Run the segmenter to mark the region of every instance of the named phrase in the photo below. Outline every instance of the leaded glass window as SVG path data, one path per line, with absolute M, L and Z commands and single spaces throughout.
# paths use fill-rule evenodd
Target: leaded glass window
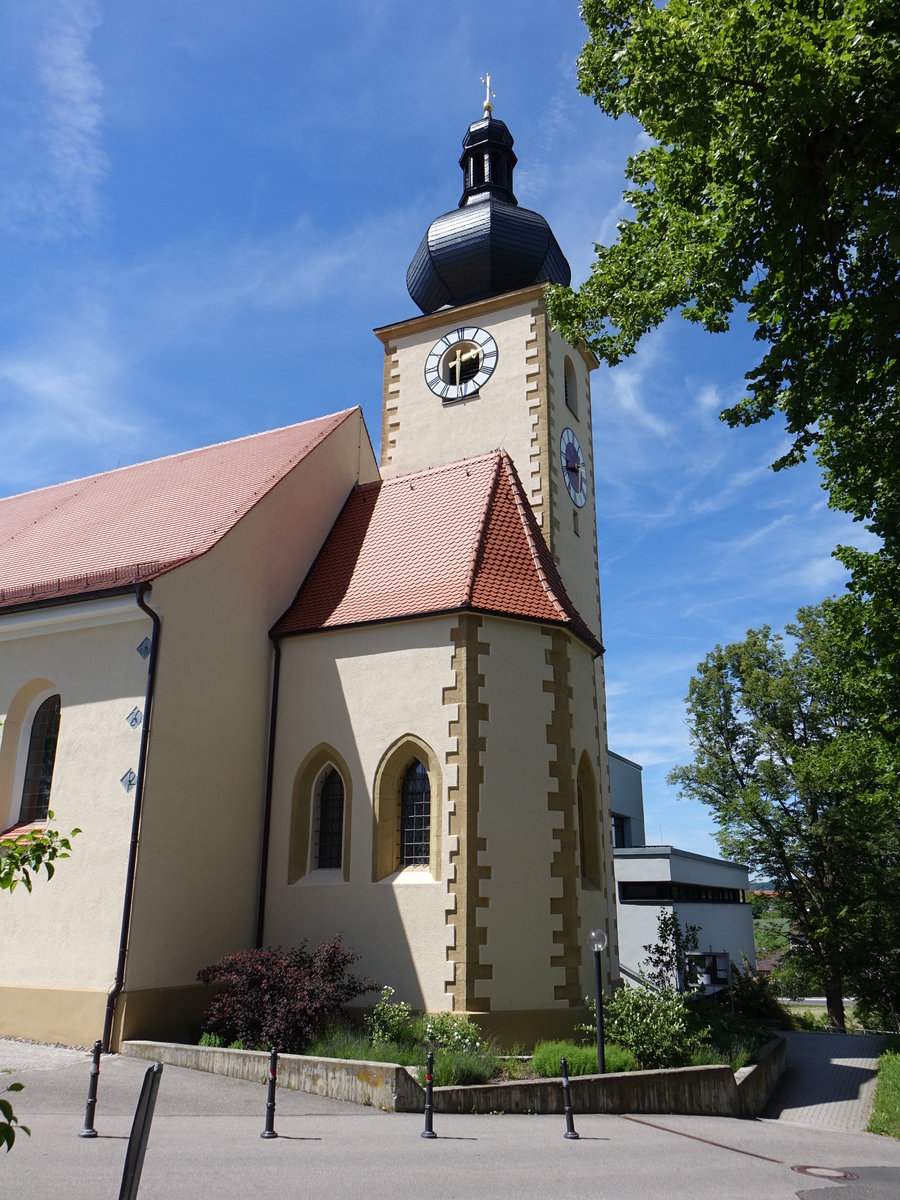
M 52 779 L 57 746 L 60 712 L 60 696 L 56 694 L 47 698 L 39 707 L 32 722 L 19 820 L 24 824 L 45 820 L 48 814 Z
M 400 866 L 415 865 L 428 865 L 430 860 L 430 782 L 426 768 L 420 760 L 414 760 L 407 769 L 403 777 L 401 788 L 400 837 Z
M 342 867 L 342 855 L 344 803 L 344 788 L 342 778 L 333 766 L 327 773 L 322 781 L 319 791 L 317 810 L 316 866 L 321 869 Z

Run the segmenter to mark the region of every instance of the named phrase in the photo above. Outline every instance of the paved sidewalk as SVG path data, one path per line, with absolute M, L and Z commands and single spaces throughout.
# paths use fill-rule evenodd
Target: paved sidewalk
M 883 1038 L 876 1036 L 803 1032 L 786 1033 L 788 1053 L 788 1068 L 765 1113 L 766 1117 L 826 1129 L 862 1132 L 866 1129 L 873 1105 L 878 1059 L 883 1046 Z
M 167 1066 L 162 1076 L 138 1200 L 245 1200 L 254 1197 L 312 1197 L 339 1200 L 420 1200 L 424 1193 L 461 1200 L 529 1200 L 534 1197 L 622 1200 L 799 1200 L 895 1200 L 900 1193 L 900 1142 L 868 1134 L 814 1129 L 783 1121 L 677 1116 L 623 1117 L 575 1114 L 580 1141 L 565 1140 L 562 1117 L 510 1116 L 470 1117 L 436 1115 L 434 1142 L 421 1139 L 422 1115 L 394 1114 L 279 1089 L 275 1121 L 278 1139 L 262 1141 L 266 1089 L 263 1085 Z M 5 1196 L 33 1195 L 48 1200 L 113 1200 L 118 1192 L 133 1113 L 147 1063 L 111 1055 L 101 1062 L 95 1139 L 80 1139 L 90 1067 L 89 1054 L 0 1041 L 0 1070 L 16 1065 L 15 1073 L 0 1078 L 21 1080 L 26 1088 L 12 1097 L 21 1120 L 32 1127 L 32 1137 L 19 1136 L 11 1153 L 0 1156 L 0 1191 Z

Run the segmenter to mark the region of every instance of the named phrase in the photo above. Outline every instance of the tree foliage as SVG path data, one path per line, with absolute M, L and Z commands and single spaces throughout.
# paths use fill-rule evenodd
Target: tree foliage
M 658 915 L 657 942 L 642 946 L 646 954 L 641 964 L 640 972 L 645 981 L 657 992 L 672 988 L 679 992 L 689 990 L 696 985 L 697 975 L 696 966 L 689 956 L 698 950 L 700 926 L 689 924 L 682 926 L 677 915 L 672 910 L 662 909 Z
M 71 839 L 81 832 L 77 827 L 66 836 L 61 836 L 58 831 L 48 827 L 0 839 L 0 889 L 14 891 L 20 882 L 30 893 L 33 886 L 32 876 L 44 869 L 49 880 L 55 873 L 54 861 L 67 858 L 71 849 Z M 49 811 L 48 820 L 52 819 L 54 814 Z
M 550 304 L 553 320 L 573 343 L 581 338 L 611 365 L 633 352 L 640 338 L 676 309 L 711 332 L 727 330 L 737 305 L 745 305 L 761 346 L 761 360 L 747 375 L 748 395 L 722 416 L 732 425 L 750 425 L 782 411 L 793 442 L 775 468 L 797 463 L 812 449 L 821 465 L 832 505 L 865 522 L 884 542 L 880 555 L 840 549 L 861 591 L 881 598 L 878 632 L 889 642 L 900 622 L 900 410 L 898 406 L 897 312 L 900 307 L 900 33 L 894 0 L 667 0 L 582 0 L 582 14 L 591 35 L 578 61 L 579 88 L 610 116 L 634 116 L 649 135 L 649 144 L 627 161 L 633 217 L 620 223 L 614 245 L 598 245 L 592 275 L 577 292 L 553 288 Z
M 688 722 L 695 761 L 670 773 L 682 794 L 710 807 L 720 828 L 716 838 L 725 855 L 743 862 L 770 880 L 783 898 L 808 975 L 824 989 L 833 1026 L 844 1028 L 843 997 L 846 984 L 869 995 L 896 995 L 899 983 L 896 948 L 900 943 L 900 759 L 897 710 L 885 705 L 880 663 L 867 635 L 870 605 L 851 595 L 800 610 L 785 639 L 766 627 L 749 631 L 744 641 L 714 649 L 699 666 L 687 698 Z

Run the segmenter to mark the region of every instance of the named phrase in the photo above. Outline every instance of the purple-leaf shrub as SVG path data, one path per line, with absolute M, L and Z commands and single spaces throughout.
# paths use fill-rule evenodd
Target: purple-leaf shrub
M 203 1017 L 202 1031 L 217 1034 L 225 1044 L 240 1039 L 246 1048 L 267 1048 L 275 1044 L 280 1051 L 299 1052 L 322 1033 L 344 1004 L 364 993 L 379 988 L 373 980 L 348 974 L 348 967 L 361 956 L 358 952 L 344 948 L 339 935 L 324 942 L 310 953 L 305 942 L 299 947 L 285 952 L 269 949 L 252 949 L 233 952 L 198 972 L 198 981 L 216 986 L 218 990 Z

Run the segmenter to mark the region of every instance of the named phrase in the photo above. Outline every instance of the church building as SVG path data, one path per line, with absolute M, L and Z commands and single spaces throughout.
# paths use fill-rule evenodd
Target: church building
M 315 944 L 337 933 L 362 955 L 357 967 L 419 1010 L 468 1013 L 504 1042 L 568 1033 L 594 988 L 590 930 L 605 930 L 604 986 L 618 982 L 590 385 L 593 356 L 566 343 L 548 322 L 547 283 L 569 283 L 569 267 L 545 219 L 515 201 L 513 138 L 487 102 L 462 142 L 463 193 L 458 207 L 433 221 L 408 267 L 407 284 L 421 315 L 376 329 L 385 351 L 379 463 L 359 409 L 0 500 L 0 837 L 45 826 L 82 830 L 54 878 L 0 899 L 0 1035 L 115 1048 L 128 1037 L 183 1038 L 195 1033 L 207 996 L 196 972 L 231 950 Z

